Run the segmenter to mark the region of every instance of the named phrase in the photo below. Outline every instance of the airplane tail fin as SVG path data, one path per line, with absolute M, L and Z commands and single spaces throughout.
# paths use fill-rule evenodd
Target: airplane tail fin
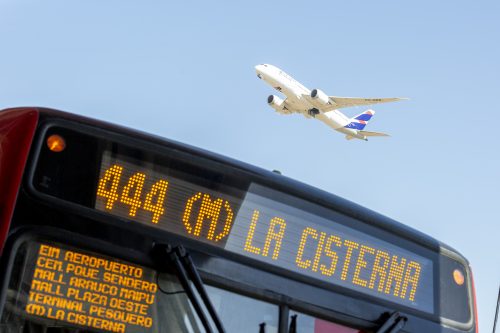
M 363 130 L 375 113 L 376 112 L 370 109 L 369 109 L 358 115 L 357 115 L 350 119 L 350 123 L 344 127 L 349 128 L 350 128 L 358 130 Z

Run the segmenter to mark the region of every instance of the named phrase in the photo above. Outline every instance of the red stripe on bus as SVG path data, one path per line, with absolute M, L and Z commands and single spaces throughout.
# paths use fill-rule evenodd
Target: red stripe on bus
M 2 251 L 8 233 L 13 212 L 27 159 L 38 120 L 39 114 L 37 110 L 33 108 L 17 108 L 6 110 L 0 113 L 0 214 L 0 255 Z

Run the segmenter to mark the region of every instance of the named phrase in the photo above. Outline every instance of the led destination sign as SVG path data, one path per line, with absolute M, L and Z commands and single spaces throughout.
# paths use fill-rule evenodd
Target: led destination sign
M 45 243 L 32 243 L 28 251 L 29 257 L 26 262 L 29 273 L 24 275 L 25 280 L 24 284 L 30 286 L 25 307 L 26 314 L 46 320 L 63 322 L 73 325 L 105 331 L 123 333 L 144 333 L 155 332 L 155 307 L 158 288 L 154 278 L 156 274 L 153 270 L 97 255 L 61 247 L 57 245 Z
M 342 217 L 335 212 L 318 215 L 311 213 L 309 209 L 297 208 L 312 206 L 304 201 L 253 183 L 246 192 L 230 189 L 214 181 L 205 186 L 200 185 L 199 175 L 190 175 L 164 166 L 132 161 L 106 151 L 103 155 L 96 195 L 95 208 L 105 212 L 212 245 L 307 277 L 431 313 L 433 312 L 433 262 L 427 258 L 381 239 L 338 222 Z

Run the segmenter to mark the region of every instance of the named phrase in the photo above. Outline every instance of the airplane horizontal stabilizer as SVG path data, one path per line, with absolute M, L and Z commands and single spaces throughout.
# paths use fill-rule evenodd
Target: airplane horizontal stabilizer
M 376 132 L 364 131 L 358 131 L 359 134 L 369 137 L 370 136 L 391 136 L 385 133 Z

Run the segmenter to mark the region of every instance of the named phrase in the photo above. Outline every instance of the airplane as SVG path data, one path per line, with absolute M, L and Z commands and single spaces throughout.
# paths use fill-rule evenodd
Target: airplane
M 356 116 L 349 118 L 337 109 L 342 108 L 391 102 L 407 99 L 405 98 L 360 98 L 329 96 L 319 89 L 310 90 L 280 69 L 270 64 L 261 64 L 254 67 L 258 77 L 265 81 L 278 91 L 288 97 L 284 100 L 275 95 L 270 95 L 267 100 L 268 104 L 280 114 L 289 114 L 298 113 L 303 115 L 308 118 L 314 118 L 320 120 L 333 129 L 344 134 L 347 140 L 358 139 L 368 141 L 368 137 L 385 136 L 389 136 L 388 134 L 375 132 L 364 131 L 365 127 L 376 112 L 370 109 Z

